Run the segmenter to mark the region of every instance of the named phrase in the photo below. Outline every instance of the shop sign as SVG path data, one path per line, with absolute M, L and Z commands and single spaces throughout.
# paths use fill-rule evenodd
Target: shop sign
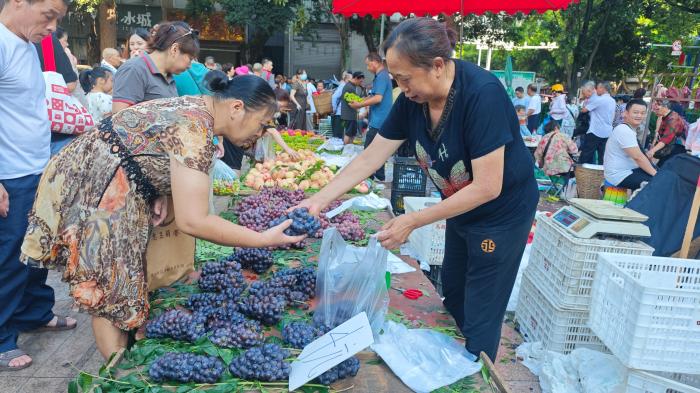
M 117 5 L 117 36 L 121 38 L 125 38 L 129 36 L 132 30 L 136 28 L 143 28 L 149 31 L 154 25 L 162 20 L 162 11 L 160 7 L 154 7 L 135 5 Z

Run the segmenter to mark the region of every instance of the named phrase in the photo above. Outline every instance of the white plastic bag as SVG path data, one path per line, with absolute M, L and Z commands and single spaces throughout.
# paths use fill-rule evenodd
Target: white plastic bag
M 470 353 L 454 339 L 444 334 L 428 329 L 408 329 L 403 325 L 387 320 L 382 332 L 371 347 L 406 385 L 413 390 L 420 393 L 429 392 L 444 386 L 451 384 L 477 372 L 481 370 L 481 364 L 476 362 L 476 357 Z
M 366 211 L 376 211 L 385 209 L 390 206 L 390 202 L 387 198 L 382 198 L 371 192 L 370 194 L 358 197 L 354 197 L 345 201 L 338 207 L 326 213 L 326 217 L 329 219 L 334 217 L 351 208 L 355 210 Z
M 522 363 L 534 374 L 539 377 L 542 393 L 623 393 L 625 389 L 625 383 L 628 370 L 613 356 L 585 348 L 577 348 L 568 355 L 545 350 L 540 342 L 521 344 L 516 350 L 517 357 L 523 359 Z
M 362 311 L 366 312 L 375 337 L 384 323 L 384 318 L 388 309 L 389 299 L 386 283 L 387 251 L 377 242 L 376 238 L 370 238 L 368 245 L 364 254 L 360 255 L 349 248 L 338 231 L 334 228 L 330 228 L 324 231 L 320 254 L 317 276 L 316 293 L 319 302 L 314 314 L 314 320 L 330 327 L 336 327 Z
M 274 145 L 274 140 L 271 135 L 265 134 L 260 138 L 256 141 L 254 149 L 255 149 L 254 156 L 255 161 L 260 162 L 271 160 L 275 158 Z

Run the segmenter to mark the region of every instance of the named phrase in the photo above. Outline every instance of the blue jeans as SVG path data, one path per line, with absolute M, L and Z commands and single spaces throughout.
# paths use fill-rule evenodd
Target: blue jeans
M 78 136 L 73 135 L 63 134 L 52 133 L 50 148 L 51 153 L 51 157 L 52 157 L 59 153 L 61 149 Z
M 15 179 L 0 181 L 9 195 L 10 209 L 8 216 L 4 218 L 0 216 L 0 353 L 17 348 L 16 343 L 20 331 L 28 331 L 41 327 L 53 319 L 54 291 L 46 283 L 48 270 L 28 266 L 19 261 L 20 249 L 28 224 L 28 214 L 32 208 L 40 177 L 39 175 L 31 175 Z

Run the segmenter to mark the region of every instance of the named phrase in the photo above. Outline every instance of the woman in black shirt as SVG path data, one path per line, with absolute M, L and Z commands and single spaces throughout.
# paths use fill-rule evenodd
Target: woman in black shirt
M 497 352 L 504 313 L 531 227 L 539 196 L 533 170 L 534 163 L 520 136 L 518 118 L 507 94 L 498 79 L 490 73 L 470 63 L 450 58 L 457 34 L 431 18 L 415 18 L 403 22 L 392 31 L 383 48 L 389 70 L 403 92 L 394 105 L 380 132 L 371 145 L 325 188 L 300 205 L 317 214 L 332 201 L 374 172 L 407 140 L 415 147 L 417 159 L 441 192 L 443 201 L 424 210 L 400 216 L 384 225 L 377 237 L 385 248 L 392 249 L 405 242 L 413 229 L 447 219 L 445 255 L 442 274 L 445 306 L 454 317 L 466 340 L 466 348 L 477 357 L 482 350 L 494 360 Z

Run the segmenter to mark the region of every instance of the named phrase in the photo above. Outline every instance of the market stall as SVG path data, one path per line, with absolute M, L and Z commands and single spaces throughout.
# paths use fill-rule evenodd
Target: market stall
M 317 287 L 323 280 L 319 260 L 324 257 L 321 229 L 334 228 L 349 247 L 372 247 L 371 236 L 392 216 L 388 210 L 372 211 L 347 210 L 331 218 L 324 217 L 314 226 L 307 221 L 300 229 L 314 231 L 305 242 L 286 249 L 269 250 L 253 249 L 233 249 L 198 240 L 195 258 L 195 271 L 182 280 L 154 291 L 150 299 L 151 309 L 149 321 L 136 335 L 138 339 L 130 349 L 119 354 L 96 375 L 81 372 L 71 384 L 70 391 L 130 391 L 135 388 L 153 391 L 208 391 L 212 392 L 261 391 L 286 391 L 288 371 L 284 371 L 305 345 L 328 329 L 316 319 L 320 305 L 328 301 Z M 435 289 L 413 259 L 394 255 L 389 257 L 389 268 L 381 267 L 379 280 L 388 302 L 384 319 L 412 328 L 422 328 L 439 333 L 462 349 L 461 336 Z M 378 391 L 407 392 L 411 391 L 376 353 L 365 350 L 302 387 L 299 391 Z M 220 216 L 258 231 L 266 229 L 270 221 L 284 214 L 288 208 L 304 198 L 304 192 L 273 187 L 248 195 L 218 197 L 229 199 Z M 467 391 L 475 384 L 473 377 L 456 382 L 444 391 Z M 286 296 L 286 305 L 276 304 L 268 298 L 269 291 L 277 291 Z M 257 358 L 249 351 L 264 344 L 274 353 L 257 353 Z M 277 367 L 271 375 L 264 372 L 276 360 Z M 255 363 L 260 355 L 266 358 L 259 364 Z M 330 208 L 337 208 L 341 202 L 336 202 Z

